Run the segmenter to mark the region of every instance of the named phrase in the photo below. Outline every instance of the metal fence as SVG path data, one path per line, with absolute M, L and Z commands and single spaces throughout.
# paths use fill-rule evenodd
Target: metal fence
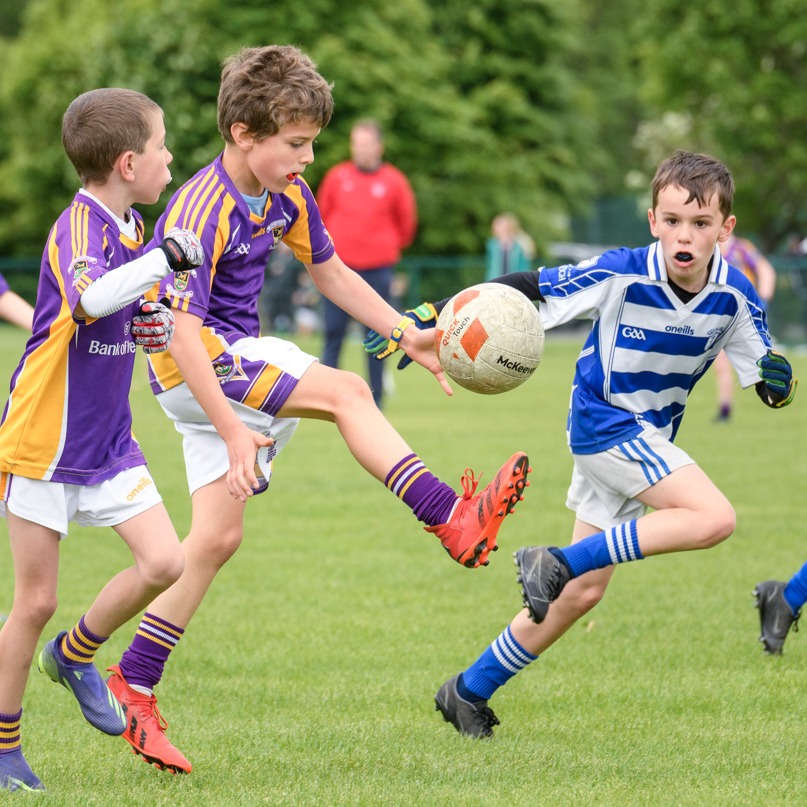
M 440 300 L 483 280 L 485 272 L 485 257 L 480 255 L 446 256 L 424 256 L 406 255 L 399 264 L 399 304 L 412 307 L 425 300 Z M 770 331 L 778 341 L 787 344 L 807 344 L 807 256 L 773 255 L 768 256 L 777 271 L 777 288 L 769 314 Z M 14 290 L 33 303 L 35 298 L 40 262 L 39 258 L 0 257 L 0 272 L 5 275 Z M 600 253 L 607 247 L 583 244 L 553 244 L 553 257 L 537 259 L 533 265 L 557 265 L 566 261 L 575 262 Z

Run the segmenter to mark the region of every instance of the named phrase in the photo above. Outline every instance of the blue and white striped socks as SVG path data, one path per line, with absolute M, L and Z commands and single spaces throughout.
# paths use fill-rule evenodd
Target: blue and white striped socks
M 587 572 L 620 563 L 643 559 L 638 543 L 636 519 L 585 538 L 570 546 L 560 550 L 573 576 L 577 577 Z
M 461 697 L 471 702 L 476 702 L 489 699 L 495 691 L 538 657 L 528 652 L 514 639 L 509 625 L 499 636 L 463 674 L 458 683 L 458 691 Z

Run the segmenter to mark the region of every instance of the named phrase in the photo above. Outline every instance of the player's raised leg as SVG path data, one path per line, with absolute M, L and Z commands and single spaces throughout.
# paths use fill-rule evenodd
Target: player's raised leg
M 557 598 L 568 581 L 593 570 L 642 559 L 647 556 L 712 547 L 729 537 L 735 528 L 735 512 L 726 498 L 697 465 L 689 464 L 674 471 L 635 496 L 637 500 L 656 511 L 629 522 L 604 530 L 564 549 L 553 547 L 526 547 L 515 553 L 524 603 L 534 621 L 540 623 L 546 616 L 549 604 Z
M 435 533 L 450 556 L 468 568 L 487 565 L 489 552 L 497 549 L 496 537 L 503 521 L 523 496 L 529 470 L 528 457 L 522 452 L 514 454 L 501 468 L 485 489 L 477 494 L 478 480 L 469 469 L 462 481 L 464 493 L 460 498 L 452 488 L 433 475 L 377 408 L 368 385 L 357 375 L 314 364 L 304 374 L 280 411 L 279 416 L 321 419 L 334 422 L 352 454 L 363 467 L 413 510 L 416 517 L 427 524 L 426 530 Z
M 568 584 L 549 610 L 547 617 L 540 625 L 530 619 L 527 609 L 522 610 L 470 667 L 446 681 L 435 696 L 436 707 L 447 722 L 451 722 L 460 733 L 480 738 L 493 737 L 493 726 L 500 722 L 487 703 L 496 691 L 535 660 L 564 634 L 580 618 L 601 600 L 613 572 L 613 567 L 582 575 Z M 573 544 L 598 532 L 597 528 L 578 520 L 574 523 Z

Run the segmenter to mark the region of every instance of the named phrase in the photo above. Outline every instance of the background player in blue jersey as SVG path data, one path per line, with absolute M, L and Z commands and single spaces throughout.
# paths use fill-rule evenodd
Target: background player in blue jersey
M 39 669 L 74 695 L 86 720 L 102 732 L 118 736 L 127 727 L 123 712 L 92 661 L 109 636 L 179 577 L 185 564 L 179 541 L 134 436 L 128 398 L 137 343 L 151 350 L 166 350 L 174 318 L 162 304 L 140 304 L 141 295 L 174 269 L 186 269 L 201 262 L 201 245 L 192 233 L 170 232 L 161 247 L 144 253 L 143 221 L 131 207 L 132 203 L 155 204 L 171 177 L 161 108 L 143 94 L 123 89 L 102 89 L 80 95 L 65 112 L 62 131 L 65 149 L 84 186 L 52 228 L 43 257 L 32 334 L 13 379 L 0 430 L 0 514 L 7 518 L 15 578 L 13 608 L 0 633 L 0 790 L 41 790 L 43 786 L 21 753 L 22 700 L 37 642 L 56 608 L 60 540 L 66 537 L 70 521 L 86 526 L 112 526 L 129 548 L 135 563 L 109 581 L 77 624 L 48 642 L 39 655 Z
M 152 390 L 181 435 L 193 510 L 191 532 L 182 544 L 187 564 L 180 580 L 149 605 L 132 643 L 113 670 L 108 685 L 126 707 L 130 723 L 123 736 L 146 761 L 177 772 L 191 770 L 191 762 L 167 739 L 153 691 L 169 658 L 217 574 L 242 542 L 245 501 L 268 486 L 272 458 L 292 436 L 301 417 L 333 422 L 359 464 L 406 504 L 459 563 L 472 568 L 486 562 L 502 522 L 521 496 L 528 470 L 526 454 L 516 452 L 479 495 L 472 473 L 462 496 L 435 477 L 382 415 L 367 384 L 358 375 L 326 367 L 285 340 L 261 336 L 256 307 L 269 254 L 282 241 L 292 248 L 322 293 L 350 315 L 394 337 L 445 384 L 430 337 L 397 312 L 337 256 L 302 172 L 314 160 L 313 140 L 330 119 L 333 102 L 329 87 L 308 57 L 292 46 L 243 49 L 225 62 L 218 102 L 219 129 L 225 141 L 224 153 L 177 190 L 155 229 L 157 239 L 171 226 L 189 227 L 198 234 L 207 256 L 197 269 L 170 277 L 161 285 L 176 313 L 176 332 L 170 351 L 150 359 Z M 261 479 L 254 473 L 259 451 Z
M 658 241 L 647 248 L 614 250 L 579 264 L 505 276 L 499 279 L 538 301 L 545 327 L 551 328 L 576 318 L 590 318 L 594 324 L 577 362 L 568 422 L 568 438 L 575 465 L 566 505 L 576 513 L 571 547 L 526 547 L 515 553 L 525 608 L 468 669 L 445 682 L 436 695 L 437 708 L 461 733 L 489 737 L 498 721 L 487 703 L 496 689 L 537 658 L 602 598 L 616 564 L 670 552 L 709 548 L 726 539 L 735 529 L 735 514 L 728 500 L 687 454 L 673 444 L 689 393 L 724 348 L 744 388 L 754 385 L 763 403 L 776 409 L 792 402 L 797 386 L 787 359 L 772 351 L 761 302 L 749 280 L 724 260 L 717 244 L 730 236 L 736 220 L 731 211 L 734 183 L 724 164 L 704 155 L 680 152 L 660 165 L 653 181 L 649 225 Z

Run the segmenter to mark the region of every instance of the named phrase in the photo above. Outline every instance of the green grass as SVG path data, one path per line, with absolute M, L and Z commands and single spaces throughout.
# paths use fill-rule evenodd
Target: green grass
M 759 579 L 787 577 L 804 562 L 803 507 L 807 429 L 802 400 L 781 413 L 764 408 L 751 390 L 740 394 L 731 424 L 714 425 L 714 383 L 708 377 L 693 396 L 678 440 L 732 500 L 739 516 L 736 535 L 712 551 L 655 558 L 620 568 L 604 601 L 543 657 L 494 696 L 493 706 L 502 722 L 492 743 L 463 739 L 433 711 L 433 695 L 443 681 L 472 662 L 518 611 L 520 603 L 510 552 L 526 543 L 567 543 L 574 516 L 563 507 L 572 464 L 565 445 L 565 415 L 579 340 L 549 340 L 544 361 L 534 380 L 504 396 L 488 398 L 459 390 L 451 400 L 417 367 L 394 376 L 399 390 L 386 409 L 389 418 L 436 474 L 458 487 L 464 467 L 484 470 L 483 484 L 515 449 L 528 451 L 534 470 L 528 495 L 499 535 L 502 549 L 488 568 L 470 572 L 452 563 L 434 538 L 423 532 L 404 506 L 358 467 L 331 425 L 306 421 L 276 464 L 270 492 L 248 504 L 245 543 L 220 574 L 173 657 L 158 693 L 171 738 L 195 764 L 190 777 L 171 777 L 133 757 L 124 741 L 101 735 L 84 722 L 67 693 L 33 670 L 24 702 L 23 742 L 27 758 L 49 789 L 51 805 L 121 805 L 801 805 L 807 798 L 803 764 L 807 746 L 804 688 L 807 646 L 799 634 L 789 637 L 783 658 L 763 657 L 751 591 Z M 107 580 L 129 561 L 127 550 L 111 530 L 72 528 L 63 548 L 58 613 L 41 641 L 75 623 Z M 133 386 L 134 427 L 179 534 L 187 532 L 190 514 L 179 438 L 149 393 L 141 362 Z M 0 542 L 0 613 L 11 608 L 13 576 L 5 531 Z M 8 380 L 24 341 L 17 331 L 1 328 L 4 349 L 0 377 Z M 134 622 L 115 635 L 99 654 L 99 666 L 115 663 L 131 638 Z M 357 346 L 345 356 L 353 368 L 360 366 Z M 807 378 L 807 359 L 797 358 L 797 373 Z

